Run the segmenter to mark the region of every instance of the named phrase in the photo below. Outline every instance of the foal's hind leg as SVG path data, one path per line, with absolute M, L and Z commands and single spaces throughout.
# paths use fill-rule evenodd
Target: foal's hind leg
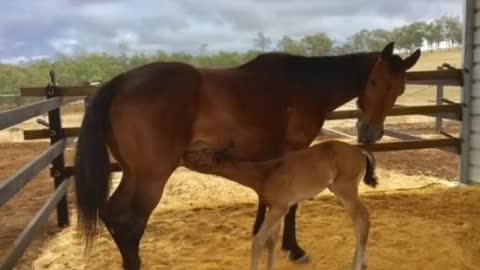
M 358 199 L 358 184 L 351 178 L 342 178 L 340 179 L 335 179 L 333 184 L 330 189 L 342 203 L 350 215 L 354 224 L 356 240 L 356 245 L 353 263 L 353 270 L 363 270 L 367 269 L 368 260 L 367 257 L 367 243 L 369 234 L 370 220 L 368 211 Z

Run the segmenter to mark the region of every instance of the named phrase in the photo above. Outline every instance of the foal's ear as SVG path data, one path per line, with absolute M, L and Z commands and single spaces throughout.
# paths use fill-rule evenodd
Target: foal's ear
M 403 61 L 404 63 L 404 69 L 405 71 L 408 70 L 414 66 L 418 60 L 421 55 L 421 51 L 422 50 L 418 49 L 417 50 Z
M 394 46 L 394 42 L 391 42 L 385 46 L 381 53 L 381 58 L 383 61 L 387 61 L 393 54 Z

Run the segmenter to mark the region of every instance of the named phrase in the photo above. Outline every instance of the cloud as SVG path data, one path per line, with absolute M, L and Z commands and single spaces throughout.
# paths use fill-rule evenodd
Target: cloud
M 436 0 L 434 5 L 431 0 L 405 0 L 401 1 L 381 0 L 374 1 L 366 0 L 337 1 L 300 0 L 296 1 L 278 0 L 253 0 L 235 1 L 213 0 L 146 0 L 141 2 L 133 0 L 45 0 L 41 1 L 17 0 L 3 3 L 0 13 L 0 59 L 31 58 L 41 56 L 53 56 L 57 54 L 71 54 L 89 52 L 100 52 L 117 53 L 127 48 L 148 53 L 159 50 L 174 51 L 197 52 L 201 44 L 207 43 L 209 50 L 232 50 L 243 51 L 252 48 L 252 40 L 258 31 L 262 31 L 275 41 L 286 35 L 298 38 L 304 35 L 319 32 L 325 32 L 335 40 L 343 40 L 349 35 L 362 29 L 383 28 L 391 28 L 418 20 L 431 20 L 444 15 L 462 15 L 462 0 Z

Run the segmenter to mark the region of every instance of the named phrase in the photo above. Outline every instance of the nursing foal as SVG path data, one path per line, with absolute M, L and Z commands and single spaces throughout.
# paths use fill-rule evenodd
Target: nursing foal
M 228 149 L 214 150 L 204 142 L 200 141 L 193 144 L 183 157 L 183 163 L 203 173 L 218 175 L 253 189 L 258 195 L 259 201 L 266 204 L 269 208 L 265 220 L 260 229 L 253 239 L 251 254 L 251 270 L 257 269 L 262 250 L 266 247 L 268 251 L 267 270 L 274 270 L 274 251 L 282 219 L 287 212 L 290 206 L 313 197 L 328 187 L 342 203 L 352 218 L 355 230 L 356 244 L 353 265 L 354 270 L 367 269 L 367 254 L 366 250 L 370 224 L 369 213 L 358 198 L 358 185 L 363 177 L 365 184 L 374 187 L 378 184 L 375 174 L 375 161 L 372 154 L 355 146 L 340 141 L 330 140 L 315 145 L 303 150 L 288 153 L 277 159 L 259 162 L 250 162 L 233 160 L 229 158 Z

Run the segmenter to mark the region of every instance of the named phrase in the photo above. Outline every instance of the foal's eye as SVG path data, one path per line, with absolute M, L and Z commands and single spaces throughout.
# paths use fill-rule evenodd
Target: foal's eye
M 370 80 L 370 84 L 373 86 L 377 86 L 375 85 L 377 84 L 375 80 Z

